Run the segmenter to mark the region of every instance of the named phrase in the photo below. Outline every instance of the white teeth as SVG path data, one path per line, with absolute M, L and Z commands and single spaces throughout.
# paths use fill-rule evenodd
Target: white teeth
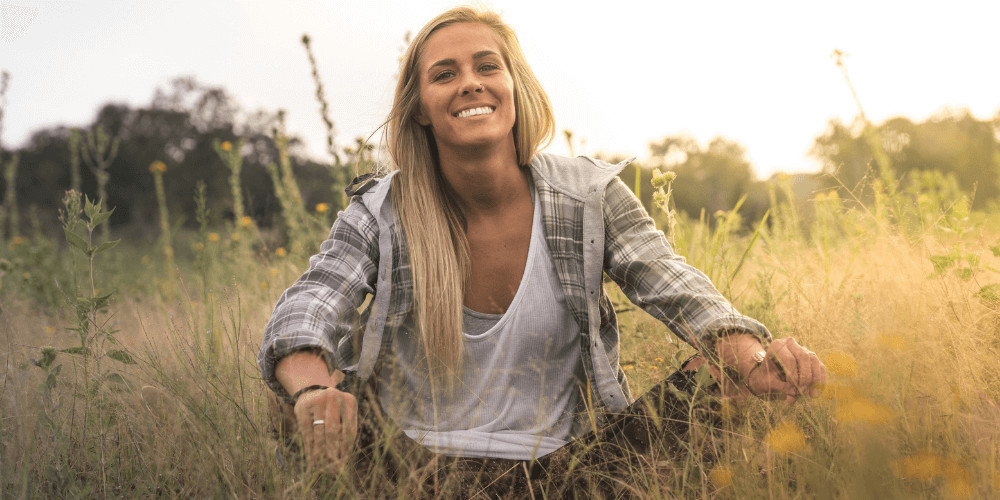
M 490 107 L 479 107 L 461 111 L 457 115 L 458 117 L 463 118 L 479 115 L 490 114 L 495 110 Z

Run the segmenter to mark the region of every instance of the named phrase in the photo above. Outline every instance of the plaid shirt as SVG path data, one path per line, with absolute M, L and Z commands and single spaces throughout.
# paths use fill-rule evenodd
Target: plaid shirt
M 702 272 L 686 264 L 683 257 L 677 256 L 636 197 L 616 175 L 628 162 L 612 165 L 583 157 L 569 158 L 539 152 L 529 166 L 540 203 L 546 240 L 569 308 L 579 326 L 583 368 L 595 399 L 612 411 L 622 411 L 633 399 L 619 361 L 619 330 L 613 306 L 603 287 L 604 273 L 614 280 L 631 301 L 664 323 L 675 335 L 704 352 L 710 352 L 720 333 L 736 330 L 752 333 L 766 344 L 772 336 L 762 324 L 737 312 Z M 393 173 L 376 182 L 371 190 L 353 198 L 351 204 L 339 216 L 319 253 L 310 259 L 310 268 L 280 297 L 265 332 L 258 358 L 264 381 L 281 397 L 289 397 L 273 375 L 276 362 L 282 357 L 301 349 L 314 349 L 323 356 L 329 368 L 355 372 L 362 381 L 373 374 L 378 356 L 390 343 L 394 333 L 412 331 L 412 280 L 407 247 L 396 215 L 387 197 Z M 369 294 L 374 297 L 362 313 L 357 311 Z

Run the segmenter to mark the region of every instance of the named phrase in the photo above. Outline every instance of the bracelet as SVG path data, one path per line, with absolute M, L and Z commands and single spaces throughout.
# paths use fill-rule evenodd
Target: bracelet
M 297 391 L 292 397 L 292 401 L 293 407 L 296 403 L 300 396 L 308 392 L 319 390 L 323 390 L 331 388 L 325 385 L 318 384 L 314 384 L 303 388 Z

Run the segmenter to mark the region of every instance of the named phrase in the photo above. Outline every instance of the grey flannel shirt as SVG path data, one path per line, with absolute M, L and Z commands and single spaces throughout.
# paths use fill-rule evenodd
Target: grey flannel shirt
M 737 312 L 702 272 L 688 265 L 683 257 L 676 255 L 636 197 L 616 175 L 628 162 L 613 165 L 585 157 L 569 158 L 539 152 L 529 165 L 541 206 L 545 235 L 569 308 L 579 326 L 583 366 L 592 395 L 610 411 L 622 411 L 633 399 L 624 373 L 619 364 L 619 331 L 614 308 L 602 285 L 605 273 L 618 284 L 630 300 L 666 325 L 678 337 L 705 352 L 722 333 L 737 330 L 753 334 L 766 344 L 772 336 L 762 324 Z M 258 360 L 265 381 L 280 397 L 289 397 L 275 377 L 274 368 L 279 359 L 298 350 L 311 349 L 321 353 L 329 368 L 355 372 L 362 381 L 372 376 L 379 355 L 396 335 L 412 335 L 412 280 L 406 243 L 388 194 L 394 172 L 381 179 L 365 194 L 353 197 L 347 209 L 340 213 L 319 253 L 311 257 L 309 269 L 280 297 L 266 329 Z M 366 308 L 358 311 L 368 295 L 374 296 Z

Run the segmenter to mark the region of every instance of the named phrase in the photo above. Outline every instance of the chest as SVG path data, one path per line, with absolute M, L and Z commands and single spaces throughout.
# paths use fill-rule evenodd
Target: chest
M 497 314 L 505 312 L 516 294 L 524 274 L 532 237 L 532 213 L 530 209 L 501 219 L 470 224 L 467 233 L 471 257 L 471 276 L 466 288 L 464 299 L 465 306 L 479 312 Z

